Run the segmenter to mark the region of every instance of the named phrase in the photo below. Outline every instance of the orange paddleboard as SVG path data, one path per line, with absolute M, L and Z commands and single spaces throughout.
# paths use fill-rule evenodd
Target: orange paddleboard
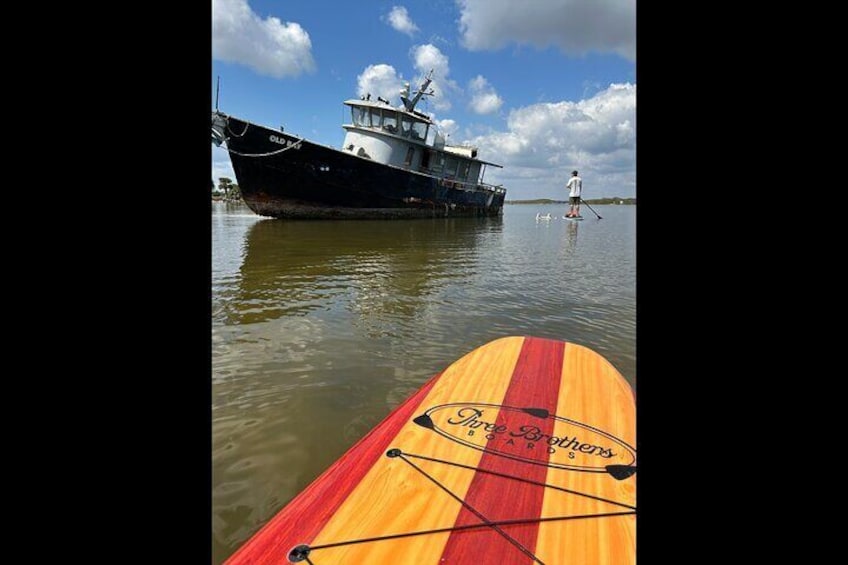
M 324 472 L 230 557 L 226 564 L 256 563 L 328 565 L 397 564 L 561 564 L 624 565 L 636 563 L 636 468 L 634 395 L 628 383 L 608 361 L 590 349 L 574 343 L 540 338 L 515 336 L 497 339 L 466 354 L 430 380 Z

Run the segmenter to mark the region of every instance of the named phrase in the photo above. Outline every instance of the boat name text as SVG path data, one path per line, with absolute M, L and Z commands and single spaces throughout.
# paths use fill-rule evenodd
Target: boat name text
M 287 147 L 291 147 L 296 145 L 295 149 L 300 149 L 300 144 L 299 146 L 298 140 L 289 140 L 283 137 L 279 137 L 275 135 L 270 135 L 269 138 L 270 141 Z

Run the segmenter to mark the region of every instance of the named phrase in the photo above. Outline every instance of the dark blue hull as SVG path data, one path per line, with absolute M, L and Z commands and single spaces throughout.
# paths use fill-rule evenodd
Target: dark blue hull
M 244 202 L 257 214 L 279 218 L 325 219 L 334 218 L 390 219 L 411 218 L 501 216 L 506 190 L 480 184 L 472 190 L 464 190 L 433 176 L 383 164 L 342 151 L 307 141 L 292 135 L 227 116 L 226 141 L 237 182 Z

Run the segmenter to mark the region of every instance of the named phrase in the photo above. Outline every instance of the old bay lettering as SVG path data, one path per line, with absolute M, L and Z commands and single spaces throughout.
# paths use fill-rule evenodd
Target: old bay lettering
M 284 146 L 289 147 L 295 145 L 298 141 L 288 140 L 284 138 L 274 135 L 270 135 L 269 138 L 270 141 Z M 299 145 L 297 148 L 299 149 Z
M 506 445 L 515 445 L 514 437 L 525 440 L 529 449 L 540 443 L 549 445 L 549 452 L 553 453 L 555 448 L 566 448 L 572 451 L 608 458 L 612 458 L 616 455 L 611 448 L 580 441 L 576 435 L 559 437 L 543 433 L 539 427 L 534 425 L 521 425 L 516 429 L 510 430 L 506 424 L 497 424 L 493 422 L 488 422 L 482 419 L 483 413 L 482 409 L 470 407 L 464 407 L 457 411 L 454 417 L 448 418 L 447 423 L 469 429 L 466 435 L 473 436 L 475 430 L 486 432 L 486 439 L 491 441 L 500 437 L 507 440 Z

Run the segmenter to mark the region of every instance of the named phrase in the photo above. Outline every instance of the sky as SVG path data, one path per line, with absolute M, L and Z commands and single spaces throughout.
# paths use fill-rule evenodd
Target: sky
M 342 102 L 368 93 L 388 99 L 394 107 L 401 104 L 398 93 L 406 81 L 414 91 L 426 73 L 433 68 L 433 96 L 423 98 L 415 108 L 432 116 L 451 145 L 470 144 L 478 147 L 478 158 L 502 165 L 502 169 L 487 166 L 484 181 L 507 188 L 507 200 L 568 199 L 564 186 L 573 170 L 580 171 L 584 198 L 636 197 L 636 0 L 427 0 L 342 2 L 337 0 L 212 0 L 211 107 L 261 125 L 278 128 L 324 145 L 341 149 L 345 133 L 341 125 L 351 122 L 350 109 Z M 237 181 L 225 149 L 212 146 L 212 178 L 216 185 L 223 176 Z

